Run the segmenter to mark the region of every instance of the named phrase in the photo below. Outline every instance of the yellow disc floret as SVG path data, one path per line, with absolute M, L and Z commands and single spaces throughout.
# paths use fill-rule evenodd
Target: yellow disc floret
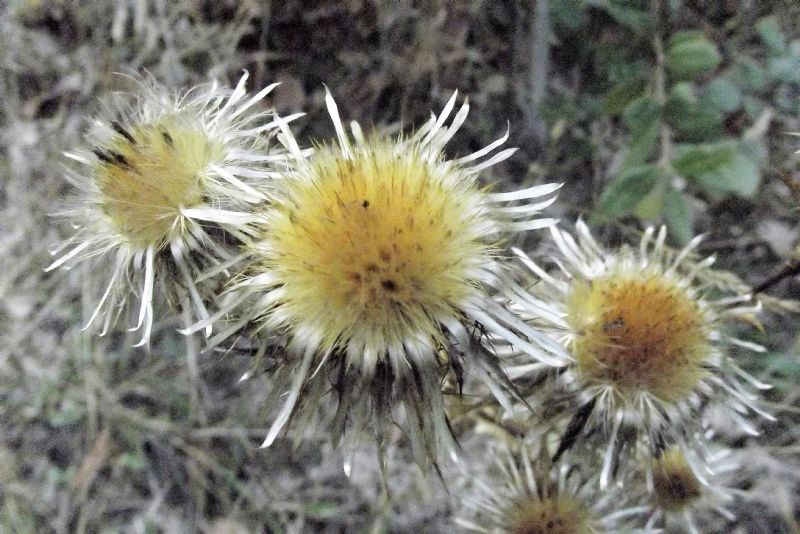
M 532 498 L 519 504 L 513 511 L 509 520 L 509 534 L 588 534 L 592 531 L 590 527 L 590 514 L 586 507 L 576 500 L 568 496 L 560 496 L 546 499 Z
M 221 148 L 210 141 L 201 130 L 190 128 L 167 119 L 158 124 L 126 129 L 114 122 L 117 134 L 107 146 L 94 149 L 99 162 L 94 174 L 94 179 L 101 193 L 102 201 L 101 207 L 122 239 L 138 249 L 153 245 L 159 248 L 164 246 L 179 220 L 181 207 L 190 207 L 202 202 L 205 189 L 205 171 L 210 162 L 219 157 Z
M 621 270 L 590 281 L 573 280 L 568 297 L 568 320 L 576 333 L 574 353 L 579 373 L 588 381 L 613 387 L 616 392 L 624 396 L 643 392 L 668 402 L 680 400 L 689 394 L 704 375 L 702 364 L 711 352 L 708 336 L 708 319 L 695 298 L 671 276 L 657 269 L 628 273 Z
M 679 511 L 694 503 L 702 496 L 703 490 L 702 485 L 692 471 L 683 454 L 677 447 L 672 447 L 663 453 L 661 457 L 656 461 L 652 471 L 653 479 L 653 500 L 656 505 L 668 511 Z
M 439 334 L 439 318 L 457 316 L 460 303 L 475 290 L 473 274 L 488 259 L 489 247 L 481 239 L 486 223 L 479 208 L 480 191 L 467 180 L 453 180 L 458 168 L 429 162 L 410 145 L 400 153 L 395 142 L 375 140 L 360 148 L 351 158 L 344 158 L 339 150 L 321 147 L 307 169 L 296 179 L 286 179 L 285 200 L 276 204 L 269 214 L 270 222 L 263 238 L 271 252 L 265 268 L 282 283 L 281 313 L 285 323 L 317 332 L 323 349 L 371 347 L 380 353 L 388 348 L 414 344 L 432 345 Z

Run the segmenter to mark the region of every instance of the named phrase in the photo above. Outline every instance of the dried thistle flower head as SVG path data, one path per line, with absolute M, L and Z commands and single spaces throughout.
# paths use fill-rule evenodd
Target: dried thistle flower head
M 569 495 L 543 499 L 536 497 L 532 497 L 517 503 L 509 513 L 509 534 L 589 534 L 591 530 L 590 524 L 591 518 L 588 508 Z
M 475 292 L 474 282 L 480 280 L 485 262 L 496 252 L 489 241 L 483 239 L 487 218 L 479 211 L 483 195 L 475 184 L 468 181 L 456 190 L 450 169 L 432 166 L 413 145 L 400 158 L 393 140 L 373 139 L 352 159 L 342 158 L 338 148 L 323 147 L 312 157 L 308 176 L 293 181 L 286 189 L 286 198 L 271 211 L 256 246 L 269 245 L 268 254 L 259 254 L 262 269 L 281 279 L 282 301 L 273 318 L 300 333 L 297 337 L 328 352 L 338 345 L 346 347 L 349 360 L 370 373 L 387 351 L 400 365 L 405 346 L 430 353 L 433 344 L 446 341 L 439 327 L 440 318 L 457 316 L 460 305 Z
M 634 505 L 618 485 L 601 492 L 597 487 L 597 473 L 588 465 L 571 461 L 564 457 L 554 465 L 546 449 L 536 451 L 526 444 L 516 453 L 495 446 L 488 449 L 495 462 L 487 462 L 486 473 L 464 472 L 464 488 L 459 492 L 455 523 L 471 532 L 515 534 L 587 534 L 623 531 L 635 532 L 630 529 L 648 508 Z
M 234 242 L 249 232 L 246 225 L 254 219 L 246 206 L 263 201 L 266 196 L 251 184 L 270 180 L 275 171 L 265 165 L 282 160 L 281 154 L 270 154 L 267 139 L 276 124 L 263 121 L 268 112 L 252 110 L 276 85 L 269 86 L 245 101 L 246 72 L 232 92 L 214 83 L 177 94 L 149 80 L 140 82 L 140 91 L 133 99 L 121 97 L 107 118 L 97 118 L 87 139 L 90 148 L 65 154 L 83 166 L 83 171 L 69 171 L 68 177 L 82 195 L 63 215 L 72 220 L 79 230 L 56 251 L 59 256 L 48 268 L 69 267 L 89 259 L 99 260 L 92 268 L 111 271 L 87 327 L 103 315 L 103 334 L 123 310 L 132 293 L 139 298 L 138 320 L 132 330 L 142 329 L 141 345 L 149 341 L 153 320 L 153 301 L 157 285 L 169 288 L 183 287 L 200 319 L 208 317 L 204 300 L 194 280 L 200 270 L 232 260 L 226 242 Z
M 586 382 L 611 385 L 623 396 L 633 396 L 643 391 L 660 400 L 671 402 L 685 398 L 705 375 L 703 363 L 713 349 L 708 338 L 712 323 L 707 311 L 677 276 L 665 276 L 658 267 L 632 272 L 619 265 L 602 276 L 591 280 L 573 279 L 566 297 L 566 320 L 575 332 L 572 351 L 577 371 Z
M 683 453 L 679 447 L 674 446 L 664 451 L 662 455 L 655 461 L 651 471 L 653 488 L 652 499 L 655 505 L 667 511 L 678 511 L 690 507 L 701 498 L 703 490 L 702 485 L 689 465 Z
M 625 246 L 616 251 L 602 251 L 583 222 L 577 222 L 578 240 L 554 227 L 551 232 L 559 253 L 555 259 L 562 273 L 550 274 L 520 251 L 521 260 L 541 281 L 528 290 L 515 285 L 509 293 L 512 308 L 529 322 L 550 332 L 567 347 L 574 360 L 560 379 L 572 393 L 579 409 L 565 433 L 561 451 L 567 448 L 586 427 L 600 430 L 607 443 L 601 483 L 606 487 L 626 443 L 642 434 L 656 451 L 661 443 L 679 441 L 687 427 L 700 420 L 699 407 L 708 399 L 720 399 L 729 409 L 730 416 L 751 434 L 756 431 L 742 416 L 748 409 L 764 415 L 756 405 L 757 397 L 740 383 L 740 378 L 759 388 L 766 388 L 733 363 L 726 351 L 731 344 L 762 352 L 763 347 L 730 336 L 724 329 L 731 320 L 750 316 L 761 308 L 748 294 L 739 294 L 734 287 L 726 287 L 710 268 L 714 258 L 695 260 L 692 252 L 701 240 L 696 237 L 684 250 L 674 251 L 665 246 L 666 232 L 663 227 L 658 234 L 649 227 L 636 250 Z M 558 308 L 559 314 L 544 317 L 538 310 L 544 300 Z M 525 375 L 524 371 L 509 370 L 512 376 Z
M 692 450 L 684 446 L 673 445 L 665 449 L 660 456 L 651 459 L 647 468 L 647 484 L 651 511 L 646 527 L 651 529 L 662 524 L 695 534 L 706 531 L 704 525 L 714 525 L 718 527 L 721 520 L 734 521 L 735 517 L 731 510 L 731 506 L 738 491 L 730 487 L 731 475 L 739 469 L 738 463 L 732 461 L 729 450 L 719 448 L 710 441 L 710 436 L 698 436 L 696 447 Z
M 438 459 L 438 455 L 453 445 L 446 421 L 440 383 L 448 366 L 458 373 L 464 364 L 472 365 L 502 397 L 513 394 L 494 355 L 480 345 L 481 338 L 489 333 L 513 341 L 532 359 L 560 365 L 563 349 L 498 306 L 492 298 L 505 277 L 499 258 L 503 238 L 508 232 L 545 227 L 555 221 L 541 218 L 538 212 L 552 202 L 559 185 L 549 184 L 507 193 L 490 193 L 476 182 L 480 171 L 512 155 L 514 148 L 489 155 L 506 141 L 507 135 L 474 154 L 448 161 L 441 152 L 466 118 L 468 106 L 464 104 L 447 127 L 456 97 L 455 93 L 441 113 L 409 138 L 365 137 L 357 123 L 352 124 L 353 139 L 346 133 L 330 93 L 325 100 L 338 136 L 338 145 L 319 147 L 311 158 L 303 157 L 289 129 L 282 124 L 283 139 L 295 156 L 295 169 L 282 180 L 271 204 L 261 211 L 261 224 L 249 248 L 250 256 L 245 278 L 235 289 L 233 303 L 220 314 L 239 308 L 240 321 L 213 339 L 212 345 L 252 320 L 288 338 L 289 355 L 282 365 L 291 370 L 286 400 L 264 443 L 269 446 L 289 419 L 314 407 L 331 382 L 340 399 L 333 432 L 337 442 L 348 422 L 355 426 L 354 439 L 369 424 L 382 444 L 400 407 L 418 458 Z M 508 201 L 522 201 L 522 206 L 504 207 Z M 238 306 L 249 295 L 254 297 L 248 305 Z

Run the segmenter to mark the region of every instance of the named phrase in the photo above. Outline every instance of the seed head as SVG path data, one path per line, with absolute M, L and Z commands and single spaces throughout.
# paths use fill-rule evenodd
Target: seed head
M 278 316 L 290 328 L 303 330 L 303 337 L 318 343 L 322 352 L 344 347 L 357 363 L 371 369 L 386 350 L 402 351 L 404 345 L 427 351 L 445 341 L 439 323 L 459 316 L 459 310 L 480 291 L 483 266 L 493 261 L 492 241 L 485 239 L 485 229 L 495 223 L 481 210 L 482 194 L 473 183 L 458 183 L 447 172 L 427 162 L 413 146 L 404 154 L 398 154 L 393 141 L 374 139 L 351 160 L 344 160 L 335 148 L 322 148 L 312 157 L 307 178 L 288 181 L 283 200 L 271 210 L 256 247 L 270 249 L 260 267 L 282 281 L 282 296 Z
M 587 508 L 571 496 L 565 495 L 542 499 L 531 498 L 517 504 L 511 512 L 509 519 L 509 534 L 588 534 L 592 532 L 590 523 L 591 517 Z
M 661 272 L 644 270 L 640 272 L 616 272 L 588 281 L 575 278 L 571 283 L 567 297 L 567 319 L 575 333 L 573 353 L 576 360 L 576 372 L 588 383 L 608 385 L 620 394 L 629 398 L 640 392 L 646 392 L 663 401 L 672 402 L 686 398 L 704 375 L 702 365 L 712 352 L 708 336 L 711 324 L 696 297 L 692 295 L 671 276 Z
M 182 229 L 175 224 L 182 218 L 181 209 L 198 207 L 203 204 L 208 185 L 205 171 L 212 162 L 218 161 L 224 151 L 223 146 L 195 128 L 177 125 L 174 117 L 164 117 L 161 123 L 135 126 L 128 131 L 115 122 L 117 134 L 102 148 L 94 148 L 98 159 L 94 172 L 94 179 L 101 194 L 99 206 L 121 238 L 132 248 L 145 249 L 153 243 L 159 249 L 166 245 L 173 233 L 179 234 Z
M 277 371 L 289 393 L 264 443 L 269 446 L 290 418 L 309 420 L 303 413 L 313 409 L 332 383 L 338 402 L 333 438 L 336 443 L 349 423 L 355 426 L 354 441 L 368 424 L 382 444 L 397 421 L 405 426 L 421 465 L 439 461 L 441 453 L 455 448 L 444 411 L 441 383 L 449 371 L 462 381 L 465 366 L 472 366 L 507 404 L 514 391 L 494 354 L 481 344 L 491 335 L 515 340 L 526 357 L 557 364 L 564 349 L 545 336 L 527 327 L 492 299 L 508 276 L 499 258 L 506 233 L 551 225 L 555 221 L 538 217 L 541 210 L 552 202 L 559 185 L 547 184 L 509 193 L 491 193 L 476 180 L 480 171 L 510 156 L 516 149 L 505 149 L 480 162 L 506 141 L 507 135 L 475 153 L 456 160 L 446 160 L 442 149 L 466 118 L 468 107 L 465 102 L 449 126 L 445 124 L 455 104 L 455 93 L 441 114 L 407 138 L 365 137 L 357 123 L 352 123 L 352 140 L 344 129 L 332 96 L 325 98 L 339 141 L 334 145 L 321 145 L 310 158 L 304 158 L 290 130 L 282 123 L 282 140 L 295 157 L 295 167 L 281 180 L 270 204 L 260 211 L 261 222 L 249 247 L 248 268 L 220 314 L 237 311 L 240 319 L 211 340 L 212 345 L 253 321 L 267 333 L 265 343 L 285 343 L 289 351 L 285 364 L 292 372 Z M 508 201 L 523 201 L 521 206 L 505 207 Z M 200 322 L 193 329 L 211 324 Z
M 248 226 L 254 219 L 249 206 L 266 200 L 271 179 L 285 156 L 269 148 L 270 133 L 276 123 L 262 123 L 268 112 L 252 110 L 276 85 L 269 86 L 244 102 L 246 73 L 232 92 L 210 83 L 179 94 L 149 80 L 142 81 L 135 97 L 118 96 L 109 117 L 96 118 L 87 139 L 88 148 L 65 154 L 83 166 L 83 171 L 69 170 L 68 177 L 82 193 L 61 215 L 70 219 L 79 230 L 54 253 L 60 255 L 47 270 L 93 260 L 91 268 L 111 275 L 98 289 L 99 301 L 86 326 L 104 315 L 103 334 L 126 307 L 129 296 L 136 295 L 140 303 L 134 330 L 142 329 L 141 345 L 149 341 L 154 315 L 153 305 L 155 288 L 165 288 L 167 301 L 189 300 L 196 317 L 207 319 L 206 301 L 211 295 L 193 282 L 200 273 L 223 262 L 229 265 L 236 252 L 230 248 L 251 232 Z
M 722 519 L 734 521 L 733 505 L 736 494 L 742 495 L 742 491 L 732 487 L 739 484 L 736 479 L 741 470 L 738 462 L 734 461 L 729 448 L 724 448 L 714 442 L 712 433 L 708 432 L 704 435 L 697 435 L 691 445 L 683 443 L 669 446 L 659 456 L 648 461 L 647 475 L 650 515 L 647 527 L 665 526 L 668 531 L 684 531 L 696 533 L 719 529 Z
M 702 486 L 689 465 L 684 455 L 678 447 L 671 447 L 664 452 L 660 458 L 656 460 L 652 469 L 653 491 L 653 498 L 654 504 L 668 511 L 677 511 L 685 509 L 693 504 L 702 496 L 703 490 Z
M 527 442 L 519 445 L 491 445 L 483 449 L 484 453 L 480 460 L 463 466 L 463 476 L 458 480 L 463 486 L 457 494 L 455 519 L 457 524 L 471 532 L 498 534 L 593 534 L 603 532 L 618 532 L 631 525 L 646 509 L 636 505 L 617 485 L 602 492 L 597 491 L 597 474 L 594 468 L 575 457 L 563 457 L 554 463 L 547 448 Z M 495 461 L 486 461 L 487 457 Z
M 710 268 L 714 258 L 698 259 L 693 251 L 701 241 L 698 236 L 683 250 L 671 250 L 665 245 L 666 230 L 647 229 L 637 249 L 625 246 L 613 251 L 603 250 L 592 237 L 585 223 L 577 222 L 577 240 L 564 230 L 550 229 L 558 251 L 553 260 L 559 269 L 550 273 L 518 250 L 521 260 L 537 278 L 526 289 L 517 287 L 508 292 L 511 308 L 532 325 L 549 332 L 565 346 L 574 360 L 550 387 L 558 390 L 558 395 L 567 405 L 563 409 L 575 414 L 565 428 L 558 455 L 573 445 L 579 436 L 589 433 L 606 441 L 601 486 L 608 487 L 612 473 L 619 471 L 621 453 L 632 450 L 641 436 L 656 454 L 665 443 L 685 442 L 688 434 L 701 430 L 701 408 L 718 400 L 733 420 L 748 432 L 755 430 L 741 415 L 745 407 L 763 415 L 756 404 L 757 398 L 740 380 L 759 388 L 767 387 L 740 369 L 726 353 L 733 345 L 763 352 L 761 346 L 732 337 L 726 330 L 732 321 L 757 312 L 761 306 L 739 287 L 725 282 L 726 278 Z M 511 376 L 542 375 L 538 369 L 522 367 L 508 369 Z M 555 314 L 541 313 L 547 302 L 558 310 Z

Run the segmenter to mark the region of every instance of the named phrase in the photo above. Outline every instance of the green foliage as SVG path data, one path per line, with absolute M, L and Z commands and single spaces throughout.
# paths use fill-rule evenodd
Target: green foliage
M 785 36 L 781 29 L 776 16 L 770 16 L 760 19 L 756 24 L 756 31 L 763 42 L 768 48 L 771 53 L 778 54 L 784 53 L 787 45 Z
M 655 22 L 646 9 L 640 9 L 623 2 L 612 0 L 586 0 L 586 4 L 604 11 L 616 22 L 640 35 L 646 35 L 652 33 L 655 28 Z
M 703 104 L 697 96 L 697 86 L 691 82 L 681 82 L 675 84 L 670 90 L 664 105 L 665 122 L 671 128 L 671 132 L 676 140 L 697 142 L 716 138 L 723 135 L 724 116 L 722 112 L 710 106 Z
M 666 66 L 670 74 L 680 79 L 693 79 L 698 76 L 712 72 L 720 63 L 722 58 L 715 44 L 700 32 L 678 32 L 671 38 L 666 51 Z
M 631 140 L 623 167 L 623 171 L 642 164 L 648 160 L 654 149 L 662 124 L 662 108 L 652 97 L 643 96 L 628 104 L 623 114 L 623 121 L 631 135 Z
M 672 235 L 678 242 L 687 243 L 694 236 L 693 223 L 694 217 L 687 199 L 685 195 L 670 186 L 665 192 L 663 211 L 663 215 L 664 221 L 670 229 Z
M 694 178 L 704 175 L 730 163 L 736 152 L 735 144 L 729 141 L 723 141 L 714 143 L 692 144 L 678 146 L 672 162 L 673 169 L 682 176 Z
M 724 113 L 732 113 L 739 109 L 742 104 L 743 93 L 736 84 L 729 78 L 720 77 L 713 80 L 706 87 L 701 102 L 702 107 L 709 107 Z
M 752 197 L 757 192 L 761 179 L 761 169 L 765 156 L 764 149 L 759 142 L 751 140 L 743 140 L 733 145 L 730 157 L 718 160 L 712 165 L 708 165 L 699 173 L 695 177 L 695 183 L 712 195 L 723 195 L 727 193 L 731 193 L 744 197 Z
M 669 3 L 670 21 L 661 20 L 650 3 L 631 0 L 572 0 L 570 9 L 554 9 L 555 27 L 588 46 L 593 70 L 585 92 L 568 107 L 562 102 L 561 109 L 570 109 L 569 119 L 551 107 L 552 118 L 570 121 L 612 118 L 627 134 L 620 160 L 616 159 L 615 172 L 598 198 L 597 213 L 609 219 L 631 217 L 668 224 L 672 238 L 686 243 L 694 233 L 692 205 L 719 201 L 730 194 L 749 199 L 758 192 L 766 159 L 765 126 L 753 127 L 770 113 L 770 104 L 788 113 L 800 113 L 800 99 L 793 97 L 800 88 L 800 40 L 789 40 L 781 27 L 782 21 L 775 15 L 759 19 L 755 25 L 737 28 L 739 41 L 734 48 L 722 50 L 718 45 L 718 34 L 686 26 L 684 2 L 677 0 Z M 602 21 L 603 28 L 587 29 L 588 20 Z M 596 39 L 596 35 L 614 35 L 617 40 Z
M 609 183 L 599 200 L 599 211 L 604 215 L 612 217 L 620 217 L 631 214 L 635 211 L 640 202 L 644 199 L 659 181 L 659 168 L 654 165 L 641 165 L 618 175 Z

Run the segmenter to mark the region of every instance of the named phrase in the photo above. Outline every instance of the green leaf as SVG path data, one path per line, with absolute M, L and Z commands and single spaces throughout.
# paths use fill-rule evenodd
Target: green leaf
M 775 106 L 782 112 L 795 116 L 800 114 L 800 101 L 794 91 L 793 91 L 788 87 L 784 86 L 778 88 L 773 97 Z
M 759 19 L 756 23 L 755 27 L 758 34 L 764 44 L 769 48 L 771 53 L 776 55 L 784 53 L 786 49 L 786 38 L 779 24 L 776 16 L 772 15 Z
M 622 167 L 623 171 L 642 165 L 649 159 L 658 138 L 661 125 L 661 106 L 651 97 L 643 96 L 630 103 L 623 113 L 623 122 L 628 128 L 631 139 L 626 157 Z
M 722 122 L 724 117 L 718 109 L 700 103 L 695 95 L 697 89 L 694 83 L 688 82 L 683 82 L 674 84 L 664 105 L 664 121 L 671 126 L 675 133 L 678 141 L 684 141 L 697 142 L 717 138 L 722 135 Z
M 657 165 L 642 165 L 619 174 L 606 186 L 599 200 L 598 210 L 603 214 L 615 218 L 625 216 L 633 213 L 636 207 L 653 188 L 658 181 L 660 173 Z
M 794 39 L 789 42 L 788 49 L 788 54 L 794 57 L 800 57 L 800 39 Z
M 675 85 L 670 92 L 664 107 L 664 119 L 667 124 L 672 127 L 678 140 L 696 142 L 717 138 L 723 134 L 723 114 L 717 109 L 700 103 L 695 96 L 695 86 L 691 83 L 684 82 Z
M 703 32 L 696 30 L 678 30 L 673 33 L 670 38 L 667 46 L 669 47 L 678 45 L 695 40 L 699 37 L 706 38 Z
M 603 104 L 606 114 L 613 117 L 623 112 L 630 103 L 640 96 L 641 96 L 646 87 L 646 80 L 643 78 L 636 78 L 614 85 L 605 95 Z
M 664 191 L 665 189 L 663 180 L 659 180 L 646 196 L 636 205 L 635 214 L 639 219 L 650 221 L 657 221 L 660 217 L 664 207 Z
M 681 145 L 676 148 L 676 154 L 671 163 L 673 167 L 680 175 L 693 178 L 715 170 L 722 166 L 729 164 L 736 153 L 736 144 L 729 141 L 724 142 L 687 145 Z
M 721 113 L 711 108 L 705 108 L 698 106 L 694 106 L 685 110 L 683 114 L 670 116 L 668 122 L 673 128 L 676 134 L 676 138 L 681 141 L 692 142 L 700 142 L 711 139 L 717 138 L 723 134 L 722 123 L 723 125 L 723 117 Z
M 785 83 L 795 84 L 800 84 L 800 58 L 792 56 L 768 57 L 767 64 L 767 71 L 770 76 L 777 81 Z
M 668 105 L 690 105 L 695 104 L 699 101 L 696 96 L 697 90 L 696 84 L 692 82 L 678 82 L 671 87 L 667 99 Z
M 749 373 L 757 372 L 759 376 L 767 377 L 769 382 L 776 390 L 782 394 L 795 388 L 800 378 L 800 358 L 798 358 L 796 353 L 790 352 L 783 353 L 777 352 L 770 352 L 751 356 L 745 363 Z
M 671 74 L 679 79 L 690 79 L 702 74 L 713 71 L 721 63 L 721 56 L 715 44 L 708 39 L 705 35 L 699 32 L 682 32 L 671 40 L 666 52 L 666 65 Z
M 742 107 L 750 120 L 755 121 L 761 115 L 765 108 L 766 104 L 762 99 L 749 95 L 745 95 L 743 98 Z
M 623 122 L 627 127 L 633 136 L 639 135 L 650 128 L 651 124 L 655 121 L 659 119 L 661 108 L 654 98 L 647 96 L 642 96 L 629 104 L 625 109 L 623 113 Z
M 707 191 L 713 194 L 720 194 L 731 193 L 744 197 L 752 197 L 758 190 L 761 179 L 761 165 L 765 157 L 765 150 L 761 141 L 753 139 L 739 142 L 733 157 L 729 163 L 721 166 L 714 170 L 696 177 L 696 183 Z
M 748 89 L 754 91 L 760 91 L 764 90 L 767 84 L 767 80 L 766 73 L 762 67 L 753 59 L 747 57 L 739 59 L 735 75 L 737 79 L 744 89 Z
M 738 87 L 730 80 L 726 78 L 717 78 L 706 87 L 705 94 L 702 99 L 702 103 L 713 107 L 723 112 L 729 113 L 736 111 L 741 106 L 742 98 L 742 94 Z
M 586 0 L 587 4 L 602 10 L 606 12 L 615 22 L 632 30 L 637 34 L 644 35 L 652 33 L 655 28 L 655 21 L 653 16 L 646 10 L 641 10 L 626 6 L 614 0 Z
M 685 196 L 679 191 L 670 186 L 665 189 L 663 213 L 664 220 L 669 229 L 671 236 L 678 242 L 685 245 L 693 238 L 693 215 L 689 204 Z

